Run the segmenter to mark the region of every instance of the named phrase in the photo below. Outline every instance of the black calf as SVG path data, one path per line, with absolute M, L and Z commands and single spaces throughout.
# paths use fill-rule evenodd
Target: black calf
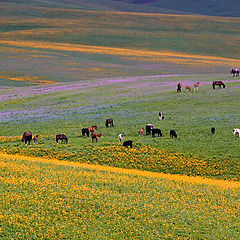
M 124 148 L 125 147 L 131 146 L 129 147 L 132 148 L 133 141 L 129 140 L 128 141 L 124 141 L 123 144 Z
M 211 133 L 214 134 L 215 132 L 215 128 L 213 126 L 211 129 Z
M 87 137 L 89 137 L 89 129 L 87 128 L 82 128 L 82 134 L 84 137 L 86 133 Z
M 162 138 L 162 133 L 160 129 L 152 129 L 152 137 L 154 137 L 156 133 L 157 134 L 159 138 L 160 135 Z
M 177 138 L 177 134 L 176 134 L 175 130 L 170 130 L 170 137 L 173 138 L 173 137 Z

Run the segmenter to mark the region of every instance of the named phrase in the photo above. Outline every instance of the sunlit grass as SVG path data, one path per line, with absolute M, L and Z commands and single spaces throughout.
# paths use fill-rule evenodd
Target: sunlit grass
M 1 188 L 5 191 L 0 197 L 2 203 L 0 209 L 0 221 L 1 227 L 0 234 L 2 238 L 24 238 L 39 239 L 43 238 L 54 239 L 78 238 L 87 239 L 118 239 L 125 238 L 134 239 L 138 238 L 145 239 L 205 238 L 210 240 L 212 235 L 216 238 L 238 238 L 238 229 L 239 185 L 232 185 L 228 182 L 207 180 L 184 177 L 121 169 L 60 161 L 26 157 L 1 155 L 0 160 L 1 176 Z

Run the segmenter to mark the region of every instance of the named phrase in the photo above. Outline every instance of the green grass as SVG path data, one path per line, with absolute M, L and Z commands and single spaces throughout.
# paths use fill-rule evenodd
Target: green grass
M 59 91 L 54 88 L 46 94 L 36 94 L 34 89 L 48 89 L 44 87 L 24 88 L 31 93 L 27 96 L 6 101 L 1 103 L 1 110 L 9 112 L 13 111 L 9 121 L 0 124 L 0 128 L 3 136 L 20 136 L 24 132 L 30 130 L 35 134 L 41 135 L 37 147 L 27 148 L 17 139 L 2 141 L 1 148 L 8 152 L 36 156 L 59 156 L 56 158 L 63 159 L 62 154 L 66 151 L 68 160 L 104 164 L 123 167 L 149 170 L 153 171 L 195 175 L 221 179 L 239 180 L 239 138 L 232 135 L 232 129 L 238 127 L 238 118 L 239 88 L 239 82 L 226 82 L 226 89 L 220 89 L 212 90 L 211 85 L 203 82 L 211 80 L 215 77 L 202 75 L 193 77 L 201 81 L 199 91 L 176 93 L 175 86 L 169 87 L 173 90 L 160 91 L 152 85 L 145 85 L 139 88 L 138 84 L 152 82 L 152 79 L 138 80 L 133 82 L 97 85 L 98 81 L 92 82 L 93 86 L 90 85 L 84 89 L 80 87 L 73 90 L 68 90 L 64 83 L 66 90 Z M 134 152 L 133 157 L 139 160 L 133 165 L 125 159 L 121 164 L 114 160 L 114 154 L 118 154 L 119 149 L 114 149 L 118 145 L 118 133 L 125 133 L 125 140 L 130 139 L 134 141 L 134 147 L 140 151 L 145 146 L 167 151 L 169 155 L 177 153 L 184 154 L 184 159 L 190 164 L 180 165 L 176 159 L 166 167 L 164 161 L 153 158 L 155 153 L 150 153 L 151 161 L 144 160 L 146 156 L 141 160 L 141 156 Z M 82 137 L 81 129 L 93 125 L 98 125 L 98 133 L 102 132 L 103 136 L 100 143 L 93 143 L 100 151 L 96 158 L 92 158 L 95 150 L 92 146 L 91 138 Z M 151 122 L 156 128 L 160 128 L 163 134 L 161 138 L 148 136 L 138 137 L 138 129 L 144 127 Z M 57 146 L 54 138 L 57 133 L 65 133 L 69 139 L 69 145 L 61 144 Z M 115 128 L 105 128 L 105 119 L 110 117 L 114 119 Z M 167 81 L 172 82 L 176 81 L 176 77 L 168 77 L 155 80 L 156 82 Z M 170 139 L 169 132 L 173 128 L 178 134 L 178 139 Z M 101 148 L 110 145 L 113 149 L 109 154 L 102 152 Z M 158 111 L 163 111 L 165 118 L 162 122 L 158 120 Z M 193 76 L 180 77 L 182 81 L 190 81 Z M 210 130 L 213 125 L 216 129 L 216 133 L 212 135 Z M 227 79 L 224 75 L 217 79 Z M 83 151 L 85 156 L 81 158 Z M 74 156 L 68 155 L 74 152 Z M 16 93 L 20 90 L 16 89 Z

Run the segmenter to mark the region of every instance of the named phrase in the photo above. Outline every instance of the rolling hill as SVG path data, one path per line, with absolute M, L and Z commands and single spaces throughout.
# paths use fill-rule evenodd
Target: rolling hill
M 90 10 L 111 11 L 135 12 L 156 13 L 180 14 L 201 15 L 219 16 L 234 17 L 240 17 L 240 11 L 239 13 L 240 3 L 238 0 L 205 0 L 197 1 L 187 0 L 183 1 L 179 0 L 170 0 L 172 1 L 164 0 L 100 0 L 70 0 L 72 1 L 64 0 L 48 0 L 12 0 L 14 1 L 1 0 L 0 3 L 5 4 L 15 4 L 32 6 L 51 7 L 61 8 L 68 9 L 81 9 Z

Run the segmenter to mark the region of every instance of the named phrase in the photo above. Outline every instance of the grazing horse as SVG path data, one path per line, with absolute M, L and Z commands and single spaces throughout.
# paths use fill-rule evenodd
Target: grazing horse
M 182 87 L 182 83 L 178 83 L 177 86 L 177 92 L 181 92 Z
M 146 127 L 146 135 L 150 135 L 151 131 L 152 130 L 154 126 L 151 124 L 147 124 Z
M 68 139 L 67 139 L 66 135 L 62 134 L 57 134 L 56 137 L 56 141 L 58 145 L 58 141 L 61 140 L 61 143 L 66 142 L 64 143 L 68 143 Z
M 143 126 L 143 128 L 138 130 L 139 136 L 143 136 L 144 128 Z
M 187 91 L 191 91 L 191 87 L 187 85 L 186 87 L 186 91 L 189 90 Z
M 232 69 L 230 73 L 234 76 L 232 77 L 239 76 L 240 70 L 236 68 L 234 69 Z
M 215 127 L 212 127 L 211 129 L 211 133 L 214 134 L 215 132 Z
M 198 90 L 198 85 L 199 87 L 200 82 L 198 82 L 194 84 L 194 91 L 197 90 Z
M 124 135 L 123 134 L 119 134 L 118 137 L 120 144 L 122 142 Z
M 239 134 L 238 135 L 240 139 L 240 129 L 233 129 L 233 134 L 235 137 L 235 134 Z
M 35 145 L 36 144 L 39 138 L 39 136 L 37 135 L 33 138 L 34 144 Z
M 82 136 L 85 136 L 86 133 L 87 137 L 89 137 L 89 128 L 82 128 Z
M 109 127 L 110 124 L 110 127 L 114 127 L 113 120 L 114 119 L 106 119 L 106 124 L 105 122 L 106 127 Z
M 175 130 L 170 130 L 170 137 L 173 138 L 173 137 L 177 138 L 177 135 Z
M 29 146 L 32 139 L 32 132 L 31 131 L 27 131 L 26 133 L 25 131 L 22 138 L 22 142 L 26 142 L 25 143 L 26 146 L 28 141 Z
M 98 134 L 93 132 L 91 136 L 92 136 L 92 143 L 95 139 L 96 143 L 100 138 L 102 135 L 102 133 Z
M 125 141 L 124 140 L 123 146 L 126 147 L 130 146 L 131 149 L 132 147 L 133 141 L 129 140 Z
M 156 128 L 157 129 L 152 129 L 152 137 L 155 137 L 155 134 L 157 134 L 159 138 L 160 135 L 162 138 L 162 134 L 161 130 Z
M 97 126 L 95 125 L 88 128 L 89 134 L 90 132 L 93 133 L 96 129 L 97 131 Z
M 214 81 L 212 84 L 214 90 L 215 88 L 215 86 L 219 86 L 220 89 L 223 85 L 223 88 L 225 88 L 225 84 L 221 81 Z

